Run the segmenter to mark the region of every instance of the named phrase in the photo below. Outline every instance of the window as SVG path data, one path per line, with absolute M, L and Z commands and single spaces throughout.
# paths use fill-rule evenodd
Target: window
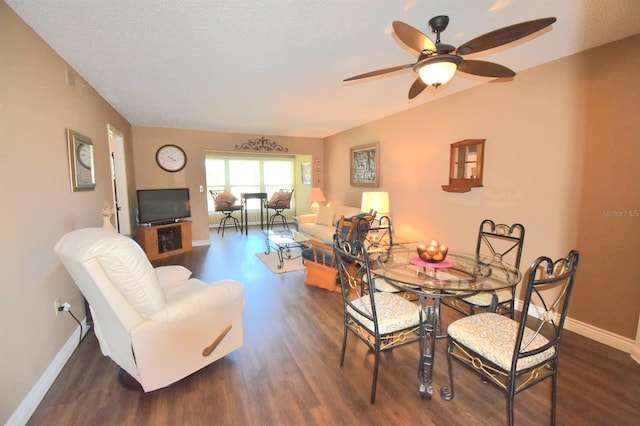
M 294 183 L 294 159 L 290 157 L 277 157 L 228 155 L 217 153 L 207 154 L 205 163 L 206 171 L 207 190 L 217 191 L 226 190 L 240 198 L 241 193 L 254 192 L 266 192 L 269 196 L 274 192 L 281 189 L 292 190 Z M 249 199 L 246 204 L 250 223 L 259 223 L 259 199 Z M 208 207 L 210 219 L 210 225 L 216 225 L 219 221 L 215 215 L 213 197 L 208 197 Z M 295 211 L 291 208 L 291 216 L 295 215 Z M 257 216 L 251 213 L 258 212 Z

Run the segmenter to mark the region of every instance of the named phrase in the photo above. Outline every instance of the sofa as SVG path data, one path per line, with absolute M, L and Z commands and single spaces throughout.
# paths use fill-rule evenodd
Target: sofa
M 348 218 L 363 213 L 359 207 L 341 206 L 320 206 L 317 214 L 307 214 L 298 216 L 298 231 L 314 239 L 328 244 L 332 244 L 337 222 L 343 217 Z

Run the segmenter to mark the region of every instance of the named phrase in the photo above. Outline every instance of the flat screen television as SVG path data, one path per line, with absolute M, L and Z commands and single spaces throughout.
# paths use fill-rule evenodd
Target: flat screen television
M 138 221 L 143 224 L 162 223 L 173 222 L 191 216 L 189 190 L 188 188 L 172 188 L 170 189 L 146 189 L 137 191 L 138 209 Z

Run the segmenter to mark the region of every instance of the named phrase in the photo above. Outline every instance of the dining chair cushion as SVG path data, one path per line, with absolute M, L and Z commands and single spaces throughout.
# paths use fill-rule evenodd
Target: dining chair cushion
M 373 279 L 375 290 L 383 292 L 396 293 L 402 291 L 391 284 L 385 279 L 381 277 L 375 276 L 374 275 Z M 366 283 L 368 282 L 367 275 L 362 276 L 362 280 Z
M 395 294 L 384 292 L 375 292 L 374 297 L 380 334 L 387 334 L 412 327 L 419 324 L 419 309 L 417 305 Z M 348 312 L 359 322 L 372 333 L 374 333 L 374 326 L 372 321 L 355 311 L 351 306 L 347 305 Z M 367 295 L 352 301 L 353 305 L 364 312 L 371 313 L 371 308 L 370 297 Z
M 485 292 L 480 292 L 468 297 L 464 297 L 463 300 L 468 303 L 478 306 L 485 307 L 491 306 L 492 300 L 492 292 L 487 291 Z M 502 303 L 507 301 L 512 300 L 512 294 L 510 289 L 503 289 L 497 290 L 495 292 L 498 298 L 498 303 Z
M 448 327 L 447 332 L 453 339 L 507 371 L 510 370 L 519 323 L 507 317 L 494 313 L 481 313 L 462 318 L 451 323 Z M 519 360 L 516 369 L 518 371 L 537 365 L 554 356 L 555 352 L 554 348 L 550 348 L 544 352 Z M 549 342 L 543 335 L 537 335 L 527 349 L 532 350 L 544 345 Z M 535 333 L 532 329 L 526 328 L 524 334 L 523 343 L 528 342 Z

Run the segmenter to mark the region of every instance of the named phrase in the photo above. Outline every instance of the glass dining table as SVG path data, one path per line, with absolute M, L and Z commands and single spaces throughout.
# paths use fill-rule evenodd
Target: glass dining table
M 421 324 L 420 331 L 419 394 L 424 399 L 431 399 L 433 392 L 432 382 L 436 340 L 447 336 L 441 332 L 441 299 L 466 297 L 481 291 L 492 291 L 516 286 L 521 281 L 521 275 L 518 269 L 499 258 L 476 254 L 472 252 L 450 251 L 444 261 L 439 263 L 429 263 L 422 260 L 417 256 L 416 243 L 391 246 L 388 252 L 370 255 L 370 266 L 373 274 L 384 279 L 399 290 L 417 294 Z M 443 398 L 447 399 L 448 388 L 442 387 L 441 392 Z

